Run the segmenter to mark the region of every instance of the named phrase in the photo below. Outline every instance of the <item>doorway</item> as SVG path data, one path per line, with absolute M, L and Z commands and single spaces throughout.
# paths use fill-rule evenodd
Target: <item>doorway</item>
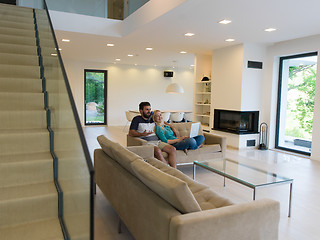
M 85 125 L 106 125 L 107 123 L 106 109 L 107 85 L 107 70 L 86 70 L 85 68 L 84 72 L 85 92 L 84 91 L 85 101 L 84 105 L 85 111 Z
M 283 57 L 280 58 L 279 77 L 278 96 L 276 140 L 276 148 L 309 155 L 311 154 L 314 105 L 317 61 L 317 52 L 309 53 Z

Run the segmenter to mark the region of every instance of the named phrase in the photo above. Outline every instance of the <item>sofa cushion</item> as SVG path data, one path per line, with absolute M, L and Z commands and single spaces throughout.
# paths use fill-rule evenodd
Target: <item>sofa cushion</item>
M 182 213 L 187 213 L 201 211 L 200 207 L 189 188 L 187 183 L 158 169 L 147 163 L 142 161 L 135 161 L 131 163 L 133 171 L 138 178 L 147 186 L 154 192 L 158 194 L 162 198 Z
M 202 210 L 205 210 L 218 208 L 226 206 L 233 205 L 233 203 L 229 200 L 220 196 L 208 188 L 206 189 L 204 189 L 195 193 L 194 192 L 194 197 L 195 197 Z
M 110 140 L 103 135 L 101 135 L 97 137 L 97 139 L 103 151 L 109 156 L 116 161 L 124 168 L 134 175 L 135 175 L 134 171 L 132 170 L 131 163 L 137 160 L 143 160 L 141 157 L 130 151 L 118 143 L 116 143 Z
M 232 201 L 231 203 L 228 199 L 222 197 L 210 190 L 209 186 L 200 183 L 195 181 L 180 171 L 171 167 L 170 167 L 162 162 L 154 158 L 151 158 L 146 160 L 147 162 L 162 171 L 166 173 L 176 177 L 186 182 L 197 202 L 200 206 L 201 210 L 206 210 L 211 209 L 232 205 Z
M 197 182 L 192 179 L 185 174 L 178 170 L 169 166 L 166 164 L 154 158 L 149 158 L 151 159 L 147 159 L 146 161 L 153 166 L 166 173 L 178 178 L 183 181 L 186 182 L 189 188 L 193 194 L 204 189 L 208 188 L 208 186 Z
M 127 149 L 136 154 L 142 158 L 145 159 L 154 157 L 154 146 L 149 144 L 150 145 L 136 146 L 131 146 L 127 147 Z

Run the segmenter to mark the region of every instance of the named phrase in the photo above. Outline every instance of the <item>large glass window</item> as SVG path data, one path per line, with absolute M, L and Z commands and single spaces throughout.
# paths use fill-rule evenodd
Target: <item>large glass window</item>
M 95 125 L 106 124 L 106 97 L 107 75 L 107 71 L 101 70 L 85 70 L 85 125 Z
M 280 60 L 279 82 L 277 119 L 277 125 L 276 148 L 302 153 L 310 155 L 311 151 L 314 107 L 315 85 L 316 79 L 317 57 L 317 53 L 309 53 L 300 55 L 281 57 Z

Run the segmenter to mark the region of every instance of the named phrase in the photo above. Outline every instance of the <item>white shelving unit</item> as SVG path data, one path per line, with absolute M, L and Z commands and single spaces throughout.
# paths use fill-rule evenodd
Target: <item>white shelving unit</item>
M 195 82 L 195 89 L 194 110 L 194 117 L 196 122 L 201 122 L 202 126 L 204 130 L 210 131 L 211 117 L 211 80 L 209 81 L 200 81 Z

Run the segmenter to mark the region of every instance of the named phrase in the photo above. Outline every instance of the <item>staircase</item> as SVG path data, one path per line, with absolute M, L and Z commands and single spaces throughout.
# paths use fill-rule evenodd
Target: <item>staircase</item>
M 50 136 L 47 127 L 47 114 L 44 103 L 43 83 L 40 77 L 40 70 L 34 22 L 33 9 L 0 4 L 0 239 L 5 240 L 72 239 L 89 239 L 90 216 L 89 201 L 89 193 L 90 186 L 87 167 L 84 159 L 80 141 L 76 131 L 75 124 L 65 120 L 60 121 L 60 125 L 65 125 L 59 128 L 57 122 L 55 128 L 55 153 L 59 159 L 59 183 L 63 192 L 60 196 L 60 203 L 56 184 L 54 180 L 54 162 L 50 148 Z M 56 57 L 50 54 L 55 52 L 53 40 L 45 10 L 36 10 L 37 21 L 39 30 L 41 51 L 47 80 L 46 86 L 52 90 L 52 102 L 68 102 L 67 93 L 56 92 L 62 85 L 60 65 Z M 65 107 L 60 113 L 64 113 L 70 119 L 73 111 Z M 61 219 L 65 224 L 67 234 L 63 234 L 61 226 Z M 58 118 L 57 110 L 51 114 Z

